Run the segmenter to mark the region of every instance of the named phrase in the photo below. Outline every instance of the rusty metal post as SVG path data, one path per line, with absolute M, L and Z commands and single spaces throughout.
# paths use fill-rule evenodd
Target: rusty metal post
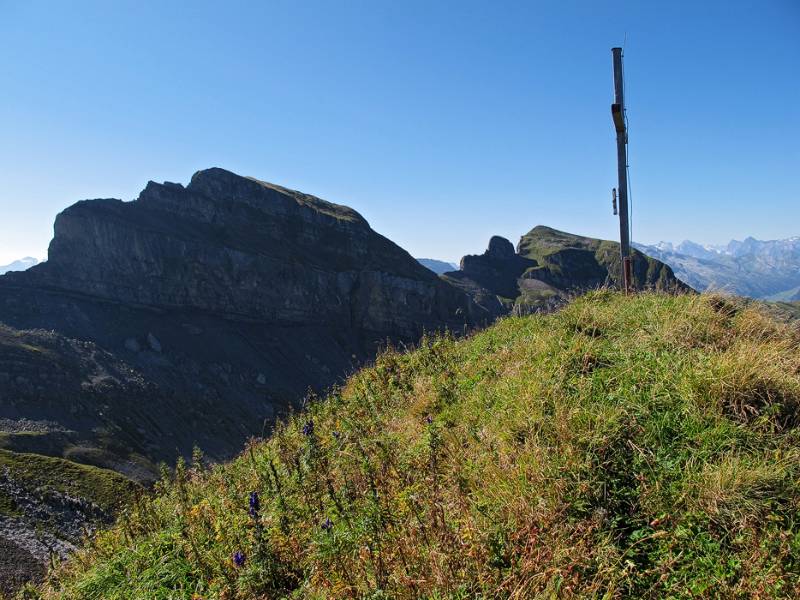
M 630 233 L 628 205 L 627 156 L 627 136 L 625 115 L 622 52 L 622 48 L 612 48 L 615 98 L 611 108 L 616 134 L 617 146 L 618 178 L 618 187 L 617 187 L 620 228 L 621 272 L 624 292 L 627 294 L 632 288 L 632 278 L 630 258 Z

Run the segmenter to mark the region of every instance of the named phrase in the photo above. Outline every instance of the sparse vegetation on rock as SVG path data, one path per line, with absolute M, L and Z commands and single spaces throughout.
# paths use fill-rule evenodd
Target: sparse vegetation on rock
M 115 472 L 54 457 L 0 450 L 0 546 L 2 553 L 0 560 L 0 594 L 14 591 L 27 581 L 40 581 L 47 566 L 55 559 L 64 559 L 101 525 L 107 526 L 112 523 L 117 509 L 143 491 L 138 485 Z

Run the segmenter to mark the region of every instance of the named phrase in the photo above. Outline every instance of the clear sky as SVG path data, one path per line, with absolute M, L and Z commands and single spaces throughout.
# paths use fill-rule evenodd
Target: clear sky
M 311 193 L 358 209 L 376 229 L 417 256 L 456 260 L 463 254 L 481 252 L 493 233 L 514 241 L 538 223 L 607 239 L 618 235 L 609 192 L 616 183 L 615 146 L 609 106 L 612 99 L 611 48 L 625 41 L 634 241 L 692 240 L 714 244 L 746 236 L 770 239 L 800 235 L 800 4 L 799 0 L 703 1 L 351 2 L 50 1 L 0 0 L 0 265 L 26 255 L 45 257 L 55 214 L 78 199 L 101 197 L 135 198 L 148 180 L 187 182 L 195 170 L 218 166 Z

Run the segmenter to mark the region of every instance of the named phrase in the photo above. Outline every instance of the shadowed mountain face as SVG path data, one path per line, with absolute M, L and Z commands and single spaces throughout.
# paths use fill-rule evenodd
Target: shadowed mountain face
M 620 260 L 618 243 L 579 236 L 538 225 L 521 238 L 516 250 L 507 239 L 497 236 L 491 238 L 487 251 L 481 255 L 469 255 L 462 258 L 460 270 L 444 274 L 443 278 L 470 294 L 479 305 L 495 316 L 511 312 L 520 313 L 546 309 L 563 301 L 567 296 L 604 286 L 620 286 Z M 633 284 L 638 289 L 679 290 L 690 289 L 675 277 L 669 266 L 634 250 L 632 254 Z
M 372 356 L 385 342 L 415 342 L 424 330 L 450 329 L 456 331 L 485 320 L 485 314 L 466 295 L 440 279 L 395 244 L 373 231 L 360 215 L 349 208 L 215 168 L 196 173 L 188 186 L 150 183 L 133 203 L 113 199 L 81 201 L 57 215 L 48 261 L 29 270 L 0 277 L 0 322 L 5 324 L 0 361 L 0 417 L 11 437 L 6 446 L 18 448 L 23 442 L 16 429 L 28 419 L 41 424 L 34 450 L 105 466 L 142 478 L 155 460 L 172 460 L 198 444 L 215 459 L 227 457 L 312 389 L 322 390 Z

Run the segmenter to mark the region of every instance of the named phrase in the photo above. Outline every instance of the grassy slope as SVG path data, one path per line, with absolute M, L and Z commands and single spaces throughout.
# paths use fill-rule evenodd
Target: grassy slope
M 236 462 L 207 471 L 179 468 L 177 482 L 162 486 L 159 498 L 132 508 L 119 524 L 53 577 L 44 598 L 274 598 L 524 598 L 547 597 L 661 598 L 700 595 L 726 597 L 793 597 L 800 592 L 800 428 L 800 359 L 797 330 L 764 317 L 755 306 L 738 310 L 721 300 L 700 296 L 643 295 L 628 299 L 606 292 L 585 295 L 554 315 L 507 319 L 467 340 L 433 339 L 411 354 L 387 353 L 371 368 L 354 375 L 344 388 L 289 421 L 266 443 L 252 444 Z M 260 491 L 261 507 L 256 519 L 248 515 L 248 493 Z M 237 550 L 246 558 L 239 568 L 230 559 Z
M 132 497 L 141 487 L 125 477 L 107 469 L 76 463 L 63 459 L 35 454 L 13 452 L 6 450 L 0 450 L 0 471 L 9 479 L 29 490 L 36 490 L 39 495 L 46 495 L 51 491 L 92 502 L 104 511 L 113 512 L 121 502 Z M 0 491 L 0 514 L 15 514 L 12 501 L 4 492 Z
M 604 284 L 609 276 L 615 282 L 620 271 L 619 243 L 576 235 L 539 225 L 522 237 L 519 244 L 519 252 L 521 256 L 535 260 L 539 265 L 527 270 L 535 277 L 566 290 L 573 288 L 586 290 L 595 289 Z M 634 286 L 640 289 L 656 289 L 661 291 L 683 289 L 668 266 L 634 249 L 632 253 L 632 273 Z M 543 288 L 523 289 L 518 304 L 535 308 L 558 294 L 557 290 Z

